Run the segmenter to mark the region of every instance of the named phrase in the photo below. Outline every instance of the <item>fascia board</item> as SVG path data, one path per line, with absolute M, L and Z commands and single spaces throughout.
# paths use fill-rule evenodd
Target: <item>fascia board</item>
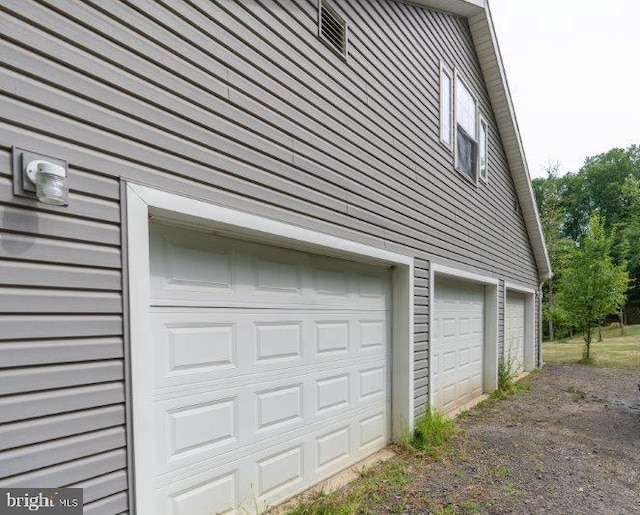
M 410 0 L 406 3 L 410 3 L 433 9 L 447 12 L 468 18 L 485 9 L 486 4 L 486 0 Z
M 485 9 L 469 18 L 469 25 L 484 77 L 492 77 L 492 81 L 486 81 L 493 111 L 496 115 L 496 122 L 504 147 L 530 240 L 541 279 L 550 279 L 552 272 L 529 173 L 523 146 L 504 68 L 488 2 Z

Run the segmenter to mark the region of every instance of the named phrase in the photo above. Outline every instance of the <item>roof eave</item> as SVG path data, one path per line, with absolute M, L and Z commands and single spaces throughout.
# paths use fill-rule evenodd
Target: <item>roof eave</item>
M 472 36 L 489 95 L 498 128 L 511 172 L 527 230 L 530 238 L 535 259 L 541 280 L 551 279 L 552 272 L 539 215 L 515 112 L 513 105 L 488 2 L 485 8 L 468 19 Z
M 485 9 L 486 4 L 486 0 L 408 0 L 412 3 L 430 8 L 447 12 L 468 18 Z

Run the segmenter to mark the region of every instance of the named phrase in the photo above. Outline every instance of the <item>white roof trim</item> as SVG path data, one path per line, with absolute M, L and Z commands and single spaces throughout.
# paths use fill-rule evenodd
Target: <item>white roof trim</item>
M 484 9 L 486 2 L 485 0 L 409 0 L 409 2 L 424 6 L 430 8 L 452 13 L 460 16 L 469 17 Z
M 468 19 L 472 37 L 491 102 L 499 133 L 502 141 L 532 247 L 535 259 L 541 279 L 549 279 L 552 275 L 552 271 L 529 174 L 528 167 L 512 101 L 489 7 L 489 0 L 414 0 L 413 3 L 463 16 Z

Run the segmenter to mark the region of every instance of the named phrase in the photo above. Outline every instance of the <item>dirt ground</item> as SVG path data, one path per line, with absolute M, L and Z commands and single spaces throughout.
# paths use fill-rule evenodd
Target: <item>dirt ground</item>
M 408 460 L 411 480 L 402 493 L 371 508 L 373 512 L 435 513 L 628 514 L 640 513 L 640 395 L 638 391 L 639 372 L 568 365 L 549 365 L 525 379 L 531 390 L 498 401 L 490 400 L 457 420 L 461 429 L 449 457 L 436 461 L 403 457 L 394 458 Z

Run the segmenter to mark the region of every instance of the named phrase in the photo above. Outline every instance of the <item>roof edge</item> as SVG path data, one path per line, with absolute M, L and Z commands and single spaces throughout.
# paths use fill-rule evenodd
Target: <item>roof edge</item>
M 536 262 L 541 279 L 545 280 L 552 278 L 552 270 L 529 172 L 528 166 L 503 62 L 495 30 L 488 0 L 484 8 L 469 19 L 469 25 L 494 111 L 502 114 L 497 116 L 496 120 L 514 182 L 515 187 L 531 242 Z
M 409 3 L 454 14 L 467 18 L 494 114 L 509 166 L 531 244 L 540 278 L 544 280 L 552 278 L 552 270 L 530 177 L 528 166 L 498 42 L 488 0 L 408 0 Z
M 484 10 L 485 9 L 487 0 L 399 0 L 429 8 L 447 12 L 468 18 Z

